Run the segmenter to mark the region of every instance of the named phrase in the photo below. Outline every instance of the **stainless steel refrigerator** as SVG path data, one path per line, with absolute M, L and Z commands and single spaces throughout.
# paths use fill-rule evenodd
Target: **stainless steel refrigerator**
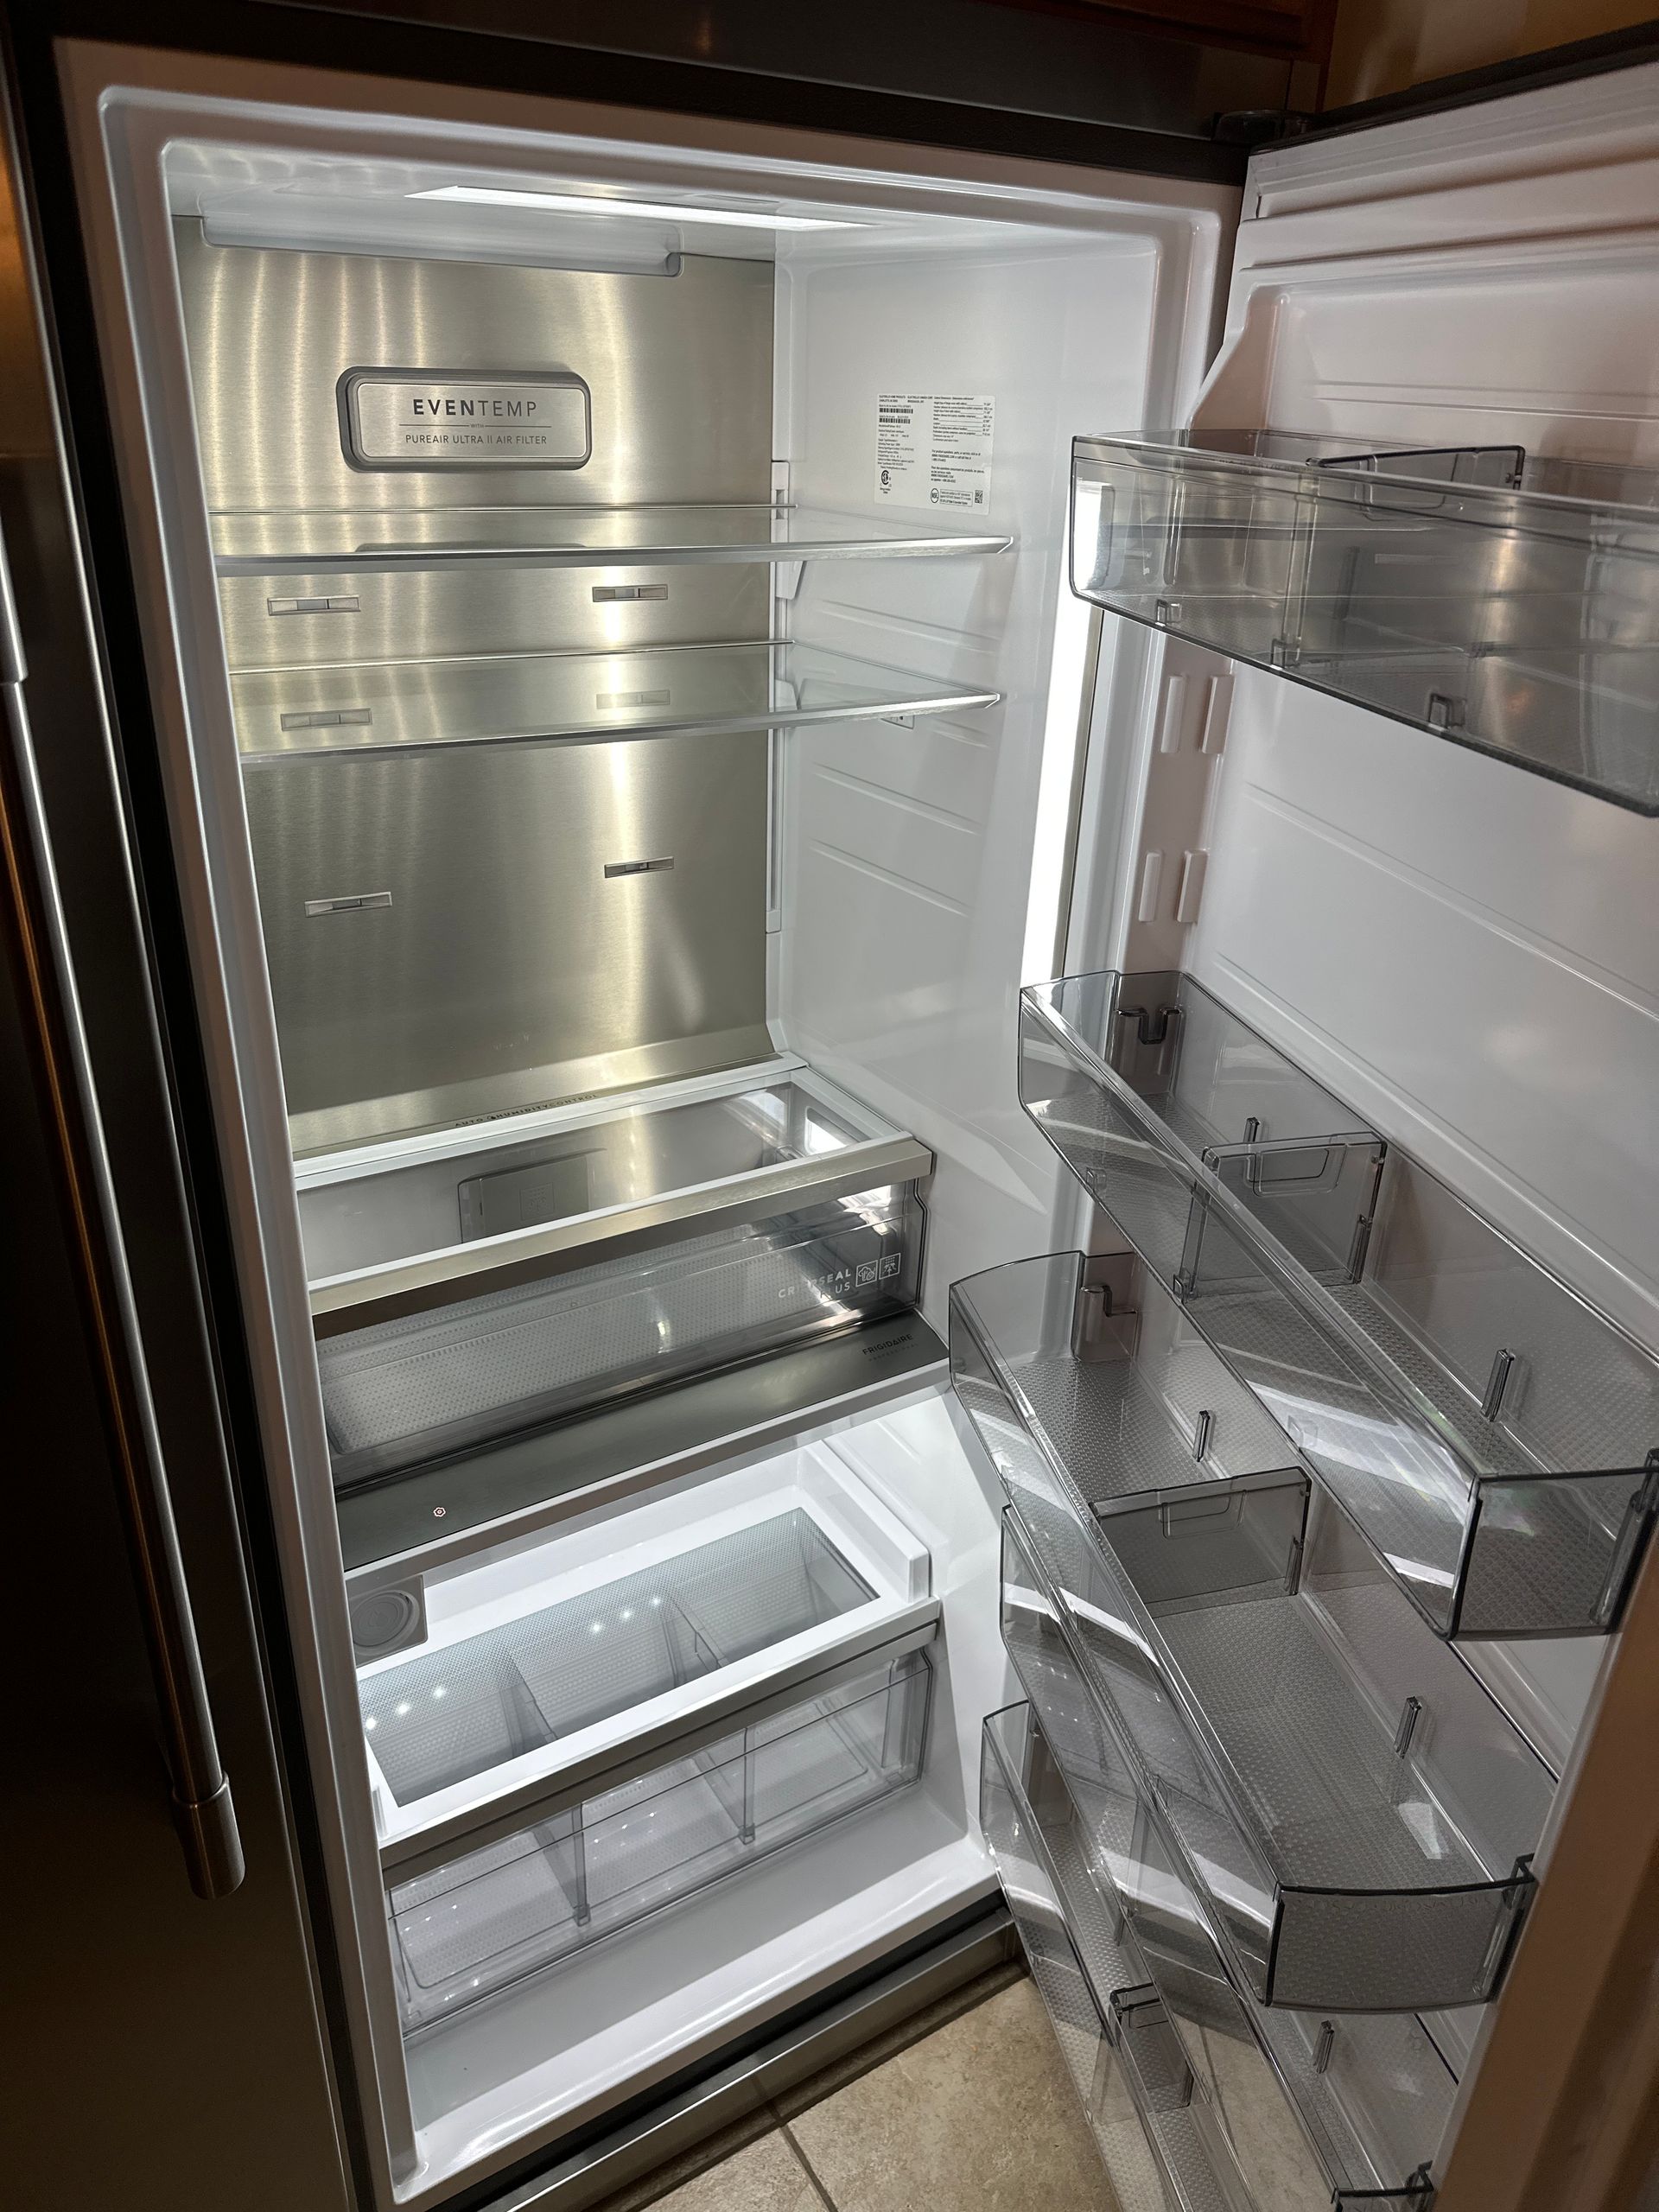
M 314 12 L 264 9 L 149 48 L 17 24 L 8 250 L 5 661 L 16 1434 L 22 1700 L 29 2203 L 580 2206 L 1006 1952 L 1017 1931 L 1123 2207 L 1497 2204 L 1493 2124 L 1541 2016 L 1573 2024 L 1622 1901 L 1565 1879 L 1649 1675 L 1641 1571 L 1659 1491 L 1655 660 L 1659 64 L 1579 73 L 1262 149 L 1067 123 L 952 130 L 898 104 L 696 99 L 648 68 L 587 75 L 561 50 L 359 21 L 313 63 Z

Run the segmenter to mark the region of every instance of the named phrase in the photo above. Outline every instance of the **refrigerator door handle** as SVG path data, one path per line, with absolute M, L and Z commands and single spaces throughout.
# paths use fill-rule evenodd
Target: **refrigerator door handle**
M 24 694 L 26 660 L 3 539 L 0 538 L 0 868 L 4 879 L 4 923 L 12 947 L 70 1224 L 81 1300 L 103 1395 L 160 1713 L 174 1816 L 194 1894 L 207 1900 L 227 1896 L 242 1883 L 245 1865 L 229 1783 L 221 1763 L 148 1379 L 48 834 Z

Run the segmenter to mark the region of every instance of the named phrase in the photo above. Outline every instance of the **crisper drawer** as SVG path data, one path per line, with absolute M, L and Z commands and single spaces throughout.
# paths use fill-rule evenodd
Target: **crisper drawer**
M 617 1394 L 658 1386 L 827 1331 L 913 1306 L 919 1281 L 924 1215 L 912 1185 L 889 1185 L 672 1245 L 321 1339 L 317 1351 L 336 1484 L 349 1485 L 576 1413 Z
M 1027 1494 L 1010 1513 L 1009 1540 L 1050 1593 L 1091 1691 L 1122 1735 L 1260 2003 L 1326 2011 L 1423 2011 L 1482 2001 L 1496 1991 L 1532 1886 L 1528 1864 L 1548 1808 L 1551 1777 L 1472 1678 L 1428 1632 L 1333 1512 L 1311 1521 L 1305 1558 L 1296 1540 L 1303 1493 L 1271 1476 L 1247 1479 L 1223 1492 L 1168 1493 L 1141 1510 L 1116 1513 L 1094 1540 L 1065 1512 Z
M 619 1931 L 917 1780 L 921 1769 L 931 1688 L 930 1661 L 917 1649 L 841 1680 L 728 1732 L 714 1741 L 563 1807 L 517 1833 L 408 1881 L 388 1885 L 388 1904 L 405 2028 L 420 2030 L 608 1935 Z
M 732 1726 L 788 1706 L 833 1667 L 844 1675 L 929 1641 L 938 1615 L 927 1550 L 827 1444 L 812 1444 L 616 1514 L 473 1554 L 425 1574 L 356 1576 L 349 1586 L 359 1656 L 359 1694 L 387 1879 L 399 1883 L 505 1839 L 603 1785 L 717 1740 Z M 392 1637 L 372 1649 L 368 1639 L 389 1628 Z

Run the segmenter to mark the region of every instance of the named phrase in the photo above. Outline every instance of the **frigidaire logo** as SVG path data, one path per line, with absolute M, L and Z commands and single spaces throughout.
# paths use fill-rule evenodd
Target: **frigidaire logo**
M 512 418 L 527 419 L 538 410 L 539 402 L 534 398 L 462 398 L 415 396 L 412 399 L 412 415 L 416 419 L 444 418 L 481 420 Z

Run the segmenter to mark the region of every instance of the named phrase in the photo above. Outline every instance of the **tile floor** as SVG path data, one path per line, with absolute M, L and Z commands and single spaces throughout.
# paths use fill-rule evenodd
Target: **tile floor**
M 607 2202 L 608 2212 L 1116 2212 L 1116 2202 L 1033 1986 L 1020 1966 L 999 1970 L 782 2098 L 766 2113 Z

